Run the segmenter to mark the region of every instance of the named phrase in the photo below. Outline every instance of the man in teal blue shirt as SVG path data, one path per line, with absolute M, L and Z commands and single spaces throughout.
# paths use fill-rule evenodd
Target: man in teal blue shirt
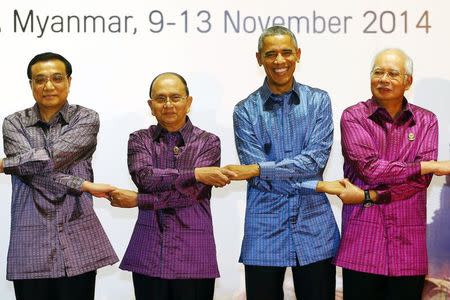
M 259 65 L 265 68 L 266 78 L 262 86 L 236 105 L 233 115 L 236 145 L 241 165 L 231 165 L 226 167 L 239 175 L 235 179 L 248 180 L 247 201 L 244 236 L 241 252 L 240 261 L 245 264 L 247 300 L 283 299 L 282 287 L 286 267 L 292 267 L 295 291 L 297 298 L 315 300 L 334 299 L 335 287 L 335 267 L 331 262 L 339 244 L 339 232 L 328 199 L 323 192 L 338 193 L 342 187 L 339 182 L 322 182 L 322 174 L 330 153 L 333 137 L 333 125 L 330 98 L 326 92 L 296 82 L 293 75 L 301 53 L 294 35 L 290 30 L 280 26 L 275 26 L 265 30 L 260 37 L 256 55 Z

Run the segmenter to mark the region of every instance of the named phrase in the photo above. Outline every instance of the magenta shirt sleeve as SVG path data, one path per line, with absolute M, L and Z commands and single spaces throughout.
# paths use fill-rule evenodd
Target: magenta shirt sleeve
M 428 174 L 426 175 L 419 175 L 413 176 L 407 179 L 406 182 L 398 185 L 390 185 L 382 189 L 376 189 L 378 196 L 378 201 L 381 203 L 388 203 L 392 201 L 396 201 L 408 199 L 418 192 L 425 192 L 430 183 L 432 178 L 432 174 Z M 424 129 L 428 133 L 420 144 L 420 148 L 416 157 L 416 162 L 435 160 L 437 159 L 438 151 L 437 147 L 438 143 L 438 123 L 436 118 L 430 123 L 428 128 Z
M 391 161 L 380 158 L 376 146 L 373 141 L 371 134 L 361 121 L 362 119 L 367 117 L 363 115 L 357 117 L 348 111 L 344 111 L 341 120 L 341 140 L 344 156 L 351 162 L 359 176 L 369 185 L 389 185 L 405 183 L 412 177 L 420 174 L 420 162 Z

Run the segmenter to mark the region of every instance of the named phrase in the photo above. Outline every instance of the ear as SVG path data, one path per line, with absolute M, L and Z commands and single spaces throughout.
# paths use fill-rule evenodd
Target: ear
M 189 112 L 190 110 L 190 109 L 192 102 L 193 99 L 192 96 L 188 96 L 186 100 L 186 111 Z
M 412 75 L 407 75 L 407 78 L 405 80 L 405 90 L 409 90 L 409 89 L 411 86 L 413 82 L 413 78 Z
M 148 100 L 147 101 L 148 105 L 150 108 L 151 112 L 153 116 L 155 115 L 153 109 L 152 104 L 152 100 L 150 99 Z
M 68 78 L 67 76 L 68 84 L 68 91 L 70 91 L 71 81 L 71 80 L 72 79 L 70 75 Z
M 259 66 L 262 66 L 262 61 L 260 52 L 256 52 L 256 58 Z
M 301 50 L 299 47 L 296 52 L 296 62 L 299 63 L 301 55 Z

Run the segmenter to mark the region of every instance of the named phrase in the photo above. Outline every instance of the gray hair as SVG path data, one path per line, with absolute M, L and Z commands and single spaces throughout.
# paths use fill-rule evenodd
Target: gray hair
M 281 26 L 273 26 L 264 30 L 259 37 L 258 42 L 258 52 L 262 52 L 261 51 L 263 47 L 264 40 L 266 37 L 280 35 L 286 35 L 290 36 L 294 43 L 296 48 L 298 48 L 298 46 L 296 38 L 292 31 L 285 27 Z
M 398 48 L 389 48 L 382 50 L 375 55 L 372 61 L 372 70 L 373 70 L 375 63 L 376 59 L 382 54 L 386 52 L 398 52 L 404 59 L 404 68 L 407 75 L 412 76 L 413 74 L 413 62 L 411 58 L 402 50 Z

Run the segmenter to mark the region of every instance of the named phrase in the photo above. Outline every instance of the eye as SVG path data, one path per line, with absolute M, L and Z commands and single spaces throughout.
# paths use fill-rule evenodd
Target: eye
M 388 73 L 389 77 L 394 78 L 396 78 L 400 76 L 400 72 L 396 71 L 389 71 Z
M 383 76 L 385 72 L 384 71 L 384 70 L 377 69 L 373 71 L 373 75 L 381 77 Z
M 182 97 L 179 95 L 172 95 L 170 98 L 172 102 L 177 102 L 181 101 Z
M 274 52 L 268 52 L 266 53 L 265 53 L 264 57 L 267 58 L 275 58 L 277 54 Z
M 154 98 L 155 101 L 159 103 L 165 103 L 166 101 L 166 97 L 162 96 L 158 96 Z
M 38 85 L 40 85 L 46 83 L 47 79 L 45 76 L 38 76 L 34 78 L 34 83 Z
M 55 74 L 53 75 L 52 76 L 52 81 L 55 83 L 62 83 L 65 77 L 61 74 Z
M 288 57 L 292 55 L 293 53 L 293 51 L 291 50 L 284 50 L 283 49 L 282 54 L 284 57 Z

